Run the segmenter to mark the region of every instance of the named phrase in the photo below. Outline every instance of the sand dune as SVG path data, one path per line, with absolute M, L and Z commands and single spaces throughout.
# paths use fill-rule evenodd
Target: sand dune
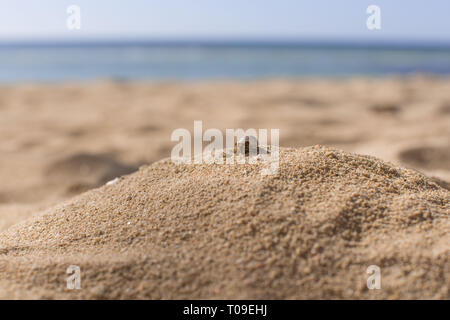
M 169 156 L 174 143 L 170 142 L 170 135 L 177 127 L 193 130 L 193 120 L 202 120 L 205 128 L 280 128 L 280 145 L 288 147 L 300 147 L 317 144 L 333 146 L 347 151 L 373 155 L 400 165 L 410 167 L 449 182 L 450 176 L 448 150 L 450 150 L 450 115 L 447 111 L 450 98 L 450 79 L 418 76 L 405 78 L 326 80 L 274 80 L 246 82 L 176 83 L 143 83 L 103 81 L 81 84 L 16 85 L 0 87 L 0 172 L 1 179 L 6 182 L 0 190 L 0 204 L 20 204 L 64 200 L 76 193 L 98 185 L 114 174 L 117 165 L 128 170 L 117 170 L 116 175 Z M 90 177 L 89 182 L 82 179 L 83 161 L 95 164 L 95 176 L 108 171 L 105 177 Z M 79 162 L 70 171 L 58 175 L 53 173 L 64 160 Z
M 54 207 L 26 222 L 15 225 L 0 235 L 2 273 L 0 283 L 0 292 L 14 292 L 17 297 L 50 298 L 244 298 L 435 298 L 448 299 L 450 278 L 450 221 L 448 216 L 450 193 L 416 171 L 401 168 L 371 157 L 352 154 L 329 148 L 317 146 L 299 149 L 282 149 L 280 153 L 280 170 L 276 176 L 260 176 L 261 165 L 176 165 L 168 159 L 140 169 L 137 173 L 124 177 L 114 184 L 90 191 Z M 70 265 L 79 265 L 82 271 L 82 290 L 68 290 L 65 283 L 66 269 Z M 368 290 L 366 286 L 366 267 L 377 264 L 382 270 L 382 290 Z
M 426 76 L 411 77 L 297 80 L 279 79 L 252 82 L 160 83 L 105 81 L 75 84 L 25 84 L 0 87 L 0 229 L 1 249 L 0 297 L 41 297 L 232 298 L 373 297 L 448 298 L 448 202 L 450 175 L 450 79 Z M 192 130 L 194 120 L 202 120 L 204 128 L 279 128 L 282 147 L 302 147 L 320 144 L 354 153 L 374 156 L 394 164 L 319 147 L 284 151 L 285 174 L 269 180 L 252 179 L 255 168 L 229 169 L 228 177 L 219 175 L 220 168 L 197 166 L 172 176 L 174 167 L 165 160 L 120 180 L 117 184 L 82 193 L 110 180 L 167 157 L 175 143 L 170 141 L 171 132 L 179 127 Z M 85 290 L 74 292 L 65 291 L 65 273 L 68 263 L 82 266 Z M 365 290 L 366 264 L 379 264 L 383 267 L 384 291 Z

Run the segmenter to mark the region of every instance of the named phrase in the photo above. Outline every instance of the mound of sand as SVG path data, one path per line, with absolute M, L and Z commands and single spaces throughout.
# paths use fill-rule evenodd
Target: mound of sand
M 450 269 L 449 256 L 450 245 L 449 192 L 416 171 L 397 167 L 372 157 L 352 154 L 320 146 L 299 149 L 281 148 L 280 153 L 280 171 L 274 176 L 260 176 L 261 165 L 177 165 L 168 160 L 162 160 L 112 184 L 90 191 L 10 228 L 0 235 L 0 296 L 36 298 L 190 298 L 262 298 L 449 298 Z M 66 290 L 66 270 L 70 264 L 81 267 L 81 290 Z M 366 270 L 371 264 L 381 267 L 381 290 L 368 290 Z

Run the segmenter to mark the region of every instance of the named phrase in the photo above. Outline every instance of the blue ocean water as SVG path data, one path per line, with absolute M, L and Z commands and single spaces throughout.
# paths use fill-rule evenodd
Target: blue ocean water
M 367 76 L 376 76 L 417 73 L 450 74 L 450 46 L 389 45 L 278 43 L 204 43 L 186 42 L 174 43 L 140 42 L 127 42 L 95 43 L 48 43 L 0 44 L 0 82 L 66 81 L 87 80 L 99 78 L 166 80 L 230 79 L 248 79 L 274 77 L 332 77 L 362 75 Z

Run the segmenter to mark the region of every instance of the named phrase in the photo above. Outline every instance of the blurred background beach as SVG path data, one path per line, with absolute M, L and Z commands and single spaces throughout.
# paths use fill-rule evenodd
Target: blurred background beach
M 184 1 L 78 1 L 74 2 L 49 0 L 44 2 L 2 1 L 0 13 L 0 199 L 0 230 L 5 228 L 51 205 L 102 184 L 115 177 L 135 171 L 138 167 L 169 156 L 174 143 L 170 141 L 171 132 L 179 127 L 193 130 L 193 120 L 202 120 L 205 128 L 280 128 L 280 146 L 330 145 L 348 151 L 371 155 L 421 171 L 447 187 L 450 179 L 450 23 L 447 16 L 450 9 L 448 1 L 374 1 L 381 9 L 381 30 L 369 30 L 366 25 L 368 1 L 333 2 L 329 1 L 196 1 L 188 4 Z M 66 25 L 67 7 L 74 4 L 81 9 L 81 29 L 69 30 Z

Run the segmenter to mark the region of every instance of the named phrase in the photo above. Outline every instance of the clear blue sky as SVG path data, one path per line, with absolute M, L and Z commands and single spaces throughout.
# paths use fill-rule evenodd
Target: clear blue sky
M 292 0 L 70 0 L 0 0 L 0 39 L 16 40 L 61 38 L 67 40 L 73 39 L 137 37 L 150 38 L 271 38 L 326 39 L 360 39 L 430 41 L 441 41 L 450 42 L 450 0 Z M 375 4 L 381 7 L 382 29 L 378 31 L 369 31 L 366 27 L 366 7 L 371 4 Z M 66 27 L 67 7 L 72 4 L 78 5 L 81 9 L 82 29 L 69 32 Z

